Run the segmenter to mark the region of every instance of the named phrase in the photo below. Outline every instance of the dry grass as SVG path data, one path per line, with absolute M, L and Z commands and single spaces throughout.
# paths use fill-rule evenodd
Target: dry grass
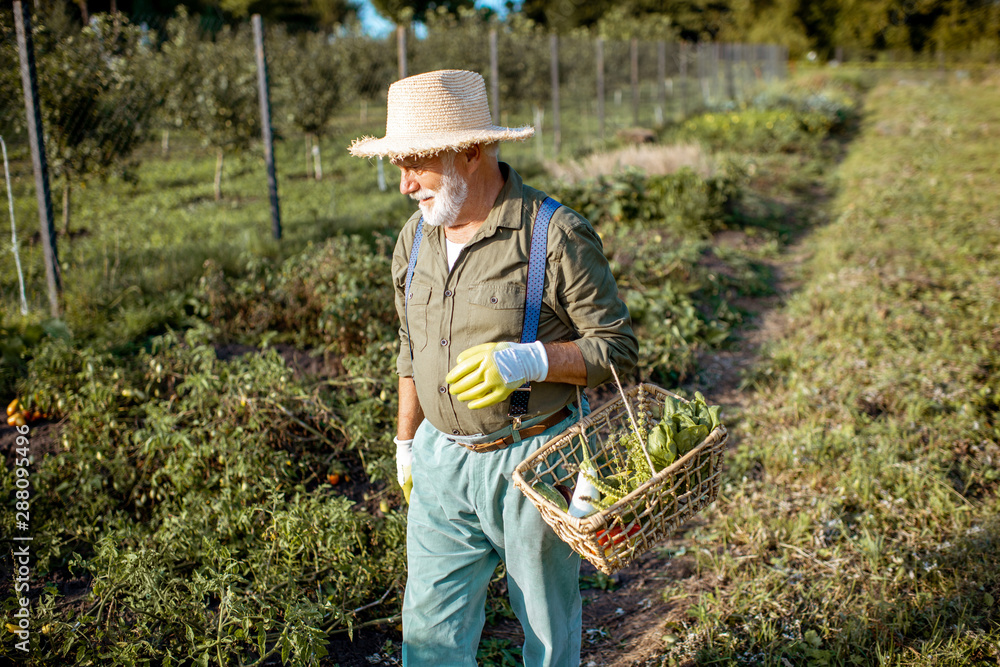
M 579 160 L 558 163 L 554 162 L 546 163 L 546 169 L 554 178 L 574 184 L 581 181 L 618 173 L 627 168 L 639 169 L 648 175 L 662 175 L 674 173 L 684 168 L 690 168 L 700 175 L 706 177 L 712 174 L 712 163 L 710 158 L 698 144 L 678 144 L 676 145 L 647 145 L 629 146 L 613 151 L 593 154 Z

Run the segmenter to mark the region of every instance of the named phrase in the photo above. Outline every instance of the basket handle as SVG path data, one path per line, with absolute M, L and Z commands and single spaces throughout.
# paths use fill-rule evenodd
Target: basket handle
M 610 367 L 618 389 L 621 395 L 635 435 L 639 443 L 641 449 L 647 461 L 651 473 L 655 474 L 656 470 L 646 446 L 645 438 L 643 438 L 639 430 L 637 422 L 633 413 L 627 397 L 623 389 L 613 363 Z

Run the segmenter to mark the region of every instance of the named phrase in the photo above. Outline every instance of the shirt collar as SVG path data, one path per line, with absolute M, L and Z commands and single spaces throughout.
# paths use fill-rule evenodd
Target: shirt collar
M 516 171 L 503 161 L 498 164 L 505 179 L 505 183 L 497 197 L 491 210 L 476 236 L 482 238 L 492 236 L 499 227 L 518 229 L 523 226 L 522 215 L 523 183 L 521 178 Z

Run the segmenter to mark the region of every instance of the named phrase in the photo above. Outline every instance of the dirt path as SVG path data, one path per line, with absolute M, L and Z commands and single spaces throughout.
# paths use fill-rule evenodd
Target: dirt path
M 692 546 L 683 534 L 697 526 L 700 519 L 695 518 L 664 543 L 615 575 L 617 586 L 612 590 L 585 590 L 583 650 L 581 664 L 585 667 L 643 667 L 660 664 L 659 657 L 670 644 L 681 639 L 677 630 L 700 593 L 715 588 L 714 574 L 707 577 L 698 573 L 693 556 L 686 551 Z M 752 315 L 735 334 L 733 343 L 726 349 L 700 355 L 697 375 L 684 384 L 685 390 L 702 392 L 711 403 L 722 405 L 724 420 L 731 425 L 737 423 L 753 393 L 741 386 L 745 373 L 755 366 L 765 345 L 781 339 L 787 325 L 783 307 L 787 299 L 799 286 L 798 273 L 807 256 L 802 246 L 800 234 L 806 230 L 800 220 L 795 238 L 769 265 L 774 277 L 774 295 L 742 298 L 738 306 Z M 750 243 L 742 233 L 728 232 L 724 243 Z M 728 447 L 733 448 L 739 445 L 738 430 L 731 429 Z M 669 583 L 672 595 L 664 595 Z M 585 569 L 592 573 L 594 569 L 585 563 Z M 810 215 L 800 209 L 798 215 Z

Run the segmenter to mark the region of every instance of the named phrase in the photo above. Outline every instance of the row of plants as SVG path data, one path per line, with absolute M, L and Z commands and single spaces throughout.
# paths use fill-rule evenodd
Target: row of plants
M 982 132 L 998 123 L 996 88 L 949 85 L 918 87 L 886 84 L 865 96 L 867 120 L 833 179 L 839 184 L 829 226 L 816 230 L 801 248 L 809 257 L 802 274 L 802 287 L 789 300 L 783 334 L 746 380 L 750 400 L 729 420 L 742 445 L 729 453 L 724 488 L 705 525 L 691 530 L 691 564 L 711 586 L 707 592 L 676 581 L 663 595 L 688 611 L 669 625 L 672 643 L 657 659 L 659 665 L 691 661 L 747 665 L 812 664 L 825 665 L 988 665 L 1000 661 L 1000 558 L 1000 404 L 1000 348 L 997 344 L 998 226 L 981 212 L 998 207 L 996 193 L 984 194 L 995 161 Z
M 34 574 L 45 583 L 35 603 L 36 655 L 110 659 L 121 664 L 147 660 L 227 664 L 233 654 L 254 661 L 276 653 L 299 664 L 313 664 L 325 654 L 325 636 L 329 631 L 350 630 L 380 598 L 398 606 L 405 571 L 402 544 L 405 520 L 384 501 L 391 467 L 389 429 L 395 410 L 386 388 L 388 369 L 371 378 L 355 372 L 336 385 L 303 384 L 273 348 L 221 361 L 212 342 L 215 332 L 205 326 L 152 339 L 148 350 L 128 359 L 62 341 L 41 345 L 19 385 L 26 404 L 42 407 L 60 421 L 59 440 L 45 444 L 45 456 L 33 456 L 32 529 L 41 537 L 35 548 Z M 2 494 L 12 499 L 15 479 L 8 469 L 2 480 Z M 66 595 L 76 584 L 86 587 L 84 596 Z

